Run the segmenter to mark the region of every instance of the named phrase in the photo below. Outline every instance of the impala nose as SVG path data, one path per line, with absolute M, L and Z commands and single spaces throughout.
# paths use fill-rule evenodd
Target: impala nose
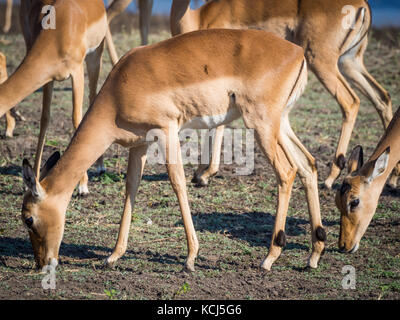
M 346 252 L 345 246 L 344 245 L 339 248 L 339 252 L 344 253 Z

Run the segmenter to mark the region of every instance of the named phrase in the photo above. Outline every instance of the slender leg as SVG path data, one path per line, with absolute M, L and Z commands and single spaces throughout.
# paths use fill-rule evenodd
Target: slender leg
M 143 45 L 147 45 L 148 43 L 148 37 L 151 17 L 153 4 L 153 0 L 139 0 L 139 21 L 141 37 L 141 44 Z
M 114 66 L 118 63 L 119 59 L 115 46 L 113 41 L 111 32 L 109 27 L 108 27 L 106 35 L 106 39 L 107 47 L 110 58 L 113 65 Z
M 267 258 L 263 262 L 261 266 L 264 269 L 269 271 L 272 265 L 280 255 L 282 250 L 286 243 L 285 227 L 287 212 L 293 184 L 296 174 L 296 168 L 291 165 L 286 156 L 282 146 L 278 143 L 276 151 L 273 162 L 272 162 L 277 179 L 278 185 L 278 203 L 274 227 L 270 246 Z M 259 144 L 265 154 L 269 154 L 269 147 L 261 136 L 261 133 L 257 133 L 257 139 Z
M 5 19 L 5 24 L 3 28 L 3 32 L 6 33 L 8 33 L 11 27 L 12 18 L 13 0 L 7 0 L 6 6 Z
M 201 164 L 196 171 L 192 182 L 196 183 L 199 186 L 207 186 L 209 179 L 217 173 L 219 169 L 222 144 L 224 131 L 225 126 L 220 126 L 216 128 L 215 135 L 213 140 L 213 144 L 212 151 L 210 155 L 210 159 L 209 164 Z
M 40 130 L 38 143 L 37 147 L 36 154 L 34 169 L 37 177 L 41 176 L 40 175 L 40 169 L 42 156 L 45 140 L 46 132 L 49 124 L 50 118 L 50 110 L 52 98 L 53 88 L 53 82 L 50 82 L 43 87 L 43 103 L 41 119 L 40 126 Z
M 365 40 L 361 43 L 359 48 L 354 48 L 354 54 L 349 54 L 343 57 L 340 61 L 340 69 L 344 76 L 362 92 L 373 104 L 379 115 L 385 130 L 387 128 L 393 116 L 391 97 L 376 80 L 370 75 L 365 66 L 363 60 L 363 56 L 367 46 L 368 39 L 366 37 Z M 398 177 L 400 173 L 400 163 L 390 176 L 388 183 L 391 187 L 396 188 Z
M 71 74 L 72 78 L 73 100 L 73 116 L 72 114 L 74 128 L 77 129 L 82 119 L 82 110 L 84 94 L 84 71 L 83 64 L 79 64 L 81 65 Z M 79 186 L 78 191 L 79 195 L 85 195 L 89 193 L 88 186 L 87 187 L 88 181 L 88 176 L 86 172 L 79 182 Z
M 166 165 L 170 181 L 173 189 L 177 196 L 179 203 L 186 235 L 188 247 L 188 256 L 184 267 L 189 271 L 194 271 L 194 262 L 199 250 L 199 245 L 193 223 L 187 196 L 185 173 L 182 162 L 180 145 L 177 126 L 170 126 L 170 127 L 166 135 L 167 139 L 166 147 Z
M 139 147 L 130 149 L 129 156 L 126 186 L 126 193 L 125 204 L 119 230 L 118 239 L 112 254 L 106 261 L 107 265 L 112 266 L 126 251 L 128 241 L 132 210 L 134 205 L 135 198 L 141 179 L 146 159 L 147 144 Z
M 87 56 L 86 59 L 88 73 L 89 83 L 89 105 L 91 106 L 96 96 L 97 92 L 97 86 L 102 63 L 102 55 L 104 48 L 104 40 L 101 45 L 92 53 Z M 103 163 L 103 155 L 96 161 L 97 173 L 100 174 L 104 173 L 106 170 Z
M 393 116 L 391 99 L 389 94 L 387 92 L 372 76 L 367 70 L 363 61 L 363 57 L 369 40 L 366 38 L 358 47 L 353 49 L 350 53 L 342 57 L 339 64 L 340 70 L 346 78 L 360 90 L 372 103 L 375 107 L 381 119 L 381 120 L 385 130 L 387 128 Z
M 337 60 L 331 61 L 327 58 L 319 57 L 318 59 L 312 60 L 311 68 L 322 83 L 337 101 L 340 105 L 343 117 L 342 127 L 340 136 L 335 156 L 335 160 L 333 161 L 330 173 L 325 182 L 325 186 L 330 189 L 333 183 L 337 178 L 345 165 L 345 156 L 357 116 L 360 104 L 360 100 L 342 75 L 338 69 Z
M 7 111 L 6 114 L 6 137 L 13 137 L 13 132 L 15 128 L 16 121 L 11 112 L 12 111 Z
M 302 144 L 291 128 L 288 118 L 286 117 L 282 119 L 281 128 L 281 144 L 293 163 L 297 168 L 302 183 L 306 191 L 307 202 L 308 206 L 310 220 L 312 237 L 312 252 L 308 264 L 311 268 L 316 268 L 325 246 L 326 234 L 321 221 L 320 207 L 318 191 L 318 180 L 317 171 L 314 158 Z

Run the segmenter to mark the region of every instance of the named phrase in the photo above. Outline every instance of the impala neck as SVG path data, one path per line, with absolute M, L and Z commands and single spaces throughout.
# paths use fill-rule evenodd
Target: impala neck
M 41 183 L 42 186 L 48 195 L 60 198 L 66 201 L 65 206 L 66 207 L 78 182 L 89 168 L 108 148 L 115 140 L 115 125 L 112 121 L 115 117 L 115 113 L 106 99 L 97 99 L 97 103 L 91 107 L 81 123 L 64 154 L 56 165 Z
M 190 10 L 190 0 L 173 0 L 171 11 L 170 20 L 171 28 L 171 32 L 173 36 L 184 33 L 197 30 L 199 29 L 199 16 L 200 9 L 194 10 Z
M 0 85 L 0 118 L 6 112 L 12 108 L 20 102 L 26 97 L 47 83 L 52 80 L 52 66 L 53 58 L 55 54 L 50 45 L 44 50 L 37 45 L 35 45 L 18 68 L 4 83 Z

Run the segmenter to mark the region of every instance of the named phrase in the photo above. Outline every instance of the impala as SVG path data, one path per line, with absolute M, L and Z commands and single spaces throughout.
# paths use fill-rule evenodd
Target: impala
M 345 156 L 360 104 L 359 98 L 349 85 L 348 80 L 372 101 L 386 129 L 392 117 L 392 106 L 390 96 L 368 72 L 363 64 L 363 57 L 368 41 L 368 33 L 371 23 L 371 11 L 367 1 L 363 0 L 338 0 L 334 1 L 320 0 L 304 0 L 300 1 L 290 0 L 215 0 L 209 1 L 197 10 L 190 10 L 190 0 L 173 0 L 170 19 L 172 35 L 201 29 L 222 28 L 237 28 L 244 29 L 251 28 L 264 29 L 299 45 L 304 48 L 308 65 L 323 85 L 336 100 L 341 108 L 343 116 L 342 128 L 335 156 L 330 173 L 325 182 L 325 187 L 330 188 L 345 165 Z M 210 165 L 201 165 L 196 172 L 193 181 L 200 185 L 207 185 L 209 178 L 217 173 L 219 167 L 221 147 L 223 136 L 223 127 L 219 127 L 216 132 Z M 355 10 L 355 15 L 351 19 L 350 28 L 344 28 L 344 18 L 349 19 L 341 12 L 345 6 L 352 6 Z M 397 175 L 393 175 L 390 184 L 395 187 L 397 179 Z
M 85 58 L 89 77 L 90 97 L 90 102 L 95 98 L 105 35 L 108 27 L 105 7 L 101 0 L 84 1 L 74 0 L 58 0 L 50 1 L 54 6 L 56 29 L 42 29 L 42 20 L 44 16 L 42 9 L 49 1 L 31 0 L 33 1 L 22 1 L 20 18 L 27 49 L 26 57 L 16 71 L 0 87 L 0 117 L 27 96 L 43 86 L 43 105 L 40 126 L 40 132 L 35 161 L 35 171 L 38 176 L 40 167 L 46 132 L 50 118 L 50 110 L 53 88 L 53 81 L 61 81 L 71 77 L 73 93 L 73 124 L 76 129 L 82 118 L 82 107 L 84 95 L 84 69 L 83 65 Z M 87 183 L 88 179 L 85 173 L 79 185 L 79 193 L 84 194 L 88 192 Z M 7 129 L 8 135 L 12 135 L 12 131 L 8 125 Z M 100 160 L 98 167 L 102 167 Z
M 40 180 L 25 159 L 23 163 L 23 178 L 29 190 L 23 198 L 22 220 L 28 228 L 37 263 L 40 267 L 57 259 L 64 228 L 66 209 L 75 185 L 81 176 L 90 166 L 112 143 L 116 142 L 130 149 L 127 173 L 125 205 L 121 221 L 118 239 L 112 254 L 106 261 L 110 266 L 126 252 L 131 218 L 131 213 L 146 159 L 148 143 L 145 136 L 155 128 L 165 134 L 165 138 L 159 140 L 165 147 L 166 166 L 171 184 L 178 198 L 188 245 L 188 255 L 185 266 L 188 270 L 194 270 L 194 263 L 199 247 L 189 207 L 184 170 L 182 163 L 178 133 L 181 128 L 208 128 L 227 123 L 242 116 L 247 128 L 254 129 L 257 141 L 274 169 L 278 185 L 278 200 L 277 213 L 269 252 L 261 267 L 268 270 L 280 254 L 286 240 L 284 229 L 292 186 L 297 171 L 305 188 L 311 223 L 312 251 L 308 264 L 315 269 L 323 249 L 326 235 L 321 222 L 316 169 L 314 159 L 297 138 L 290 126 L 288 113 L 305 88 L 307 79 L 307 69 L 302 48 L 264 31 L 224 29 L 192 32 L 152 45 L 134 49 L 125 55 L 114 68 L 88 111 L 61 159 L 55 154 L 46 165 Z
M 153 0 L 139 0 L 139 26 L 141 37 L 141 44 L 145 46 L 148 42 L 148 36 L 150 24 L 150 20 L 152 11 L 153 4 Z M 111 4 L 107 10 L 108 22 L 110 23 L 113 18 L 121 13 L 128 7 L 132 0 L 111 0 Z M 113 64 L 115 65 L 118 62 L 119 58 L 115 48 L 110 30 L 108 30 L 106 37 L 106 41 L 109 54 Z
M 400 107 L 395 114 L 385 133 L 367 162 L 363 165 L 363 150 L 361 146 L 357 146 L 353 151 L 348 162 L 348 167 L 349 173 L 336 195 L 336 204 L 341 214 L 341 223 L 339 243 L 340 251 L 353 253 L 358 250 L 360 241 L 373 217 L 376 210 L 379 198 L 389 175 L 396 165 L 400 160 Z

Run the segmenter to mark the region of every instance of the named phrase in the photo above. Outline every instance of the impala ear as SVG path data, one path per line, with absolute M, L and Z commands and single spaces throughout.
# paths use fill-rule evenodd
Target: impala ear
M 389 147 L 385 149 L 385 150 L 374 162 L 373 160 L 373 165 L 372 172 L 368 175 L 367 180 L 368 183 L 370 183 L 385 172 L 388 166 L 390 151 L 390 147 Z
M 39 199 L 43 198 L 45 194 L 45 193 L 38 180 L 37 179 L 33 170 L 27 159 L 23 159 L 22 173 L 23 179 L 25 184 L 31 192 L 33 196 Z
M 40 175 L 40 180 L 38 181 L 41 181 L 46 177 L 49 172 L 56 164 L 60 158 L 60 153 L 57 151 L 53 153 L 47 161 L 41 170 Z
M 347 162 L 348 168 L 348 172 L 349 174 L 360 169 L 363 165 L 363 150 L 362 146 L 358 145 L 353 150 L 348 160 L 348 164 Z

